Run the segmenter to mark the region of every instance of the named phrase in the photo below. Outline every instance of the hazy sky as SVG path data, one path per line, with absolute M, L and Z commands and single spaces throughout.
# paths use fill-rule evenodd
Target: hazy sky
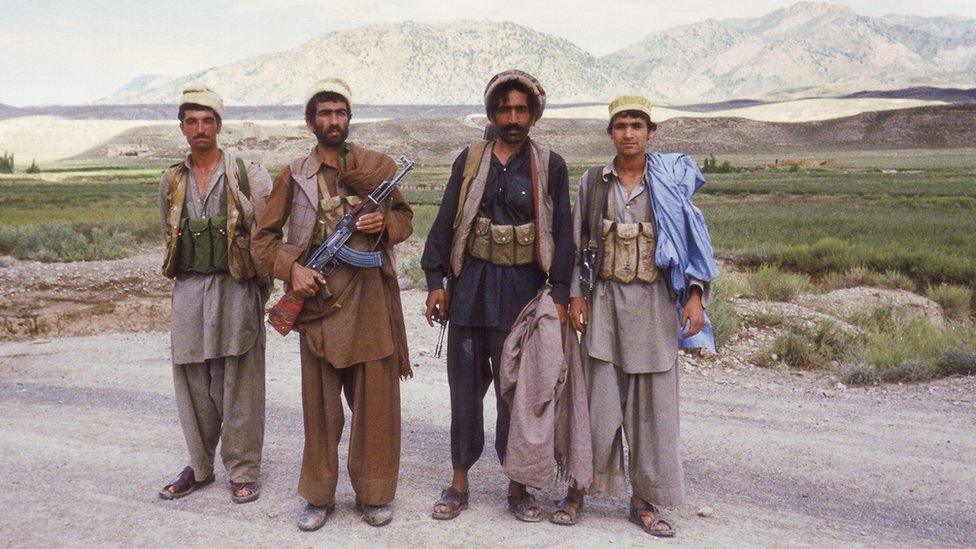
M 187 74 L 260 53 L 285 50 L 321 34 L 370 24 L 403 21 L 440 22 L 459 19 L 508 20 L 567 39 L 598 57 L 638 41 L 649 32 L 712 18 L 759 16 L 794 2 L 777 0 L 747 0 L 736 2 L 689 0 L 681 3 L 659 0 L 612 0 L 579 2 L 552 0 L 437 1 L 429 0 L 394 0 L 390 1 L 238 0 L 152 2 L 148 1 L 57 0 L 32 2 L 0 0 L 0 102 L 17 106 L 85 103 L 107 96 L 132 79 L 143 74 Z M 863 15 L 879 16 L 893 13 L 926 16 L 954 15 L 976 19 L 976 0 L 840 0 L 833 3 L 847 5 Z

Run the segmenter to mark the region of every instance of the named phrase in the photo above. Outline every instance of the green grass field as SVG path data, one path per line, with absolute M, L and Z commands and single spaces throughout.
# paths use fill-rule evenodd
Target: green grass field
M 976 176 L 976 156 L 945 155 L 941 164 L 932 153 L 904 158 L 865 155 L 838 159 L 839 164 L 857 166 L 827 171 L 762 171 L 707 175 L 708 183 L 695 199 L 707 218 L 717 252 L 748 265 L 770 263 L 818 276 L 859 266 L 880 272 L 895 270 L 909 276 L 921 287 L 942 281 L 974 287 L 976 276 Z M 11 253 L 10 232 L 45 222 L 62 223 L 85 233 L 95 226 L 131 233 L 136 243 L 158 242 L 157 179 L 162 166 L 133 168 L 84 166 L 39 175 L 44 180 L 0 178 L 0 229 L 8 233 L 0 242 L 0 253 Z M 405 195 L 416 208 L 416 238 L 424 238 L 440 201 L 441 190 L 406 190 Z M 409 185 L 440 185 L 447 180 L 450 165 L 419 165 L 408 178 Z M 571 184 L 574 188 L 584 165 L 570 165 Z M 756 163 L 767 159 L 751 158 Z

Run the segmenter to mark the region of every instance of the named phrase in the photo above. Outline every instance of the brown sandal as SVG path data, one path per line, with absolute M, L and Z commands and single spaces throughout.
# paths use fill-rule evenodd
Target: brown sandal
M 232 490 L 232 501 L 237 504 L 241 504 L 255 501 L 260 495 L 260 491 L 257 487 L 255 482 L 251 482 L 239 483 L 231 482 Z M 240 496 L 237 493 L 244 489 L 248 490 L 247 491 L 246 495 Z
M 442 490 L 440 498 L 435 504 L 431 517 L 438 520 L 450 520 L 456 518 L 462 510 L 468 509 L 468 502 L 469 494 L 466 492 L 461 492 L 451 487 Z M 437 512 L 438 505 L 448 508 L 448 512 Z
M 507 497 L 508 506 L 508 510 L 513 513 L 518 520 L 526 522 L 540 522 L 542 518 L 541 510 L 535 501 L 535 497 L 527 492 L 523 494 Z M 535 515 L 528 514 L 533 510 L 537 511 Z
M 162 499 L 171 500 L 181 498 L 213 482 L 215 478 L 213 473 L 201 481 L 196 481 L 194 472 L 191 466 L 186 466 L 179 474 L 174 481 L 164 487 L 158 492 L 158 496 Z
M 583 508 L 583 501 L 574 499 L 568 496 L 557 502 L 557 508 L 549 515 L 549 521 L 554 524 L 566 526 L 576 525 L 578 522 L 578 517 Z M 569 505 L 573 503 L 577 504 L 576 511 L 571 511 Z M 557 518 L 564 516 L 568 518 Z
M 656 537 L 669 538 L 675 536 L 675 529 L 663 517 L 663 512 L 657 507 L 652 504 L 646 502 L 640 508 L 631 506 L 629 516 L 629 520 L 640 527 L 647 533 Z M 649 524 L 645 524 L 640 515 L 640 511 L 650 511 L 653 521 Z M 660 525 L 667 527 L 665 528 L 656 528 Z

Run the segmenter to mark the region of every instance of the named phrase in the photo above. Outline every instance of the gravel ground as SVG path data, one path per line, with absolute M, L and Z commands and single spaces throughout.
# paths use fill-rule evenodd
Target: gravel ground
M 270 334 L 267 359 L 268 407 L 261 499 L 249 505 L 232 505 L 225 472 L 217 465 L 217 483 L 185 499 L 169 503 L 158 499 L 155 492 L 187 462 L 175 408 L 169 362 L 169 337 L 164 331 L 0 343 L 0 514 L 0 544 L 6 547 L 74 545 L 206 546 L 346 545 L 542 546 L 551 544 L 636 546 L 651 541 L 624 518 L 625 502 L 591 497 L 577 527 L 517 523 L 503 509 L 505 480 L 489 443 L 484 457 L 472 471 L 472 508 L 450 523 L 430 520 L 430 507 L 450 475 L 448 387 L 443 362 L 431 357 L 437 333 L 418 316 L 424 294 L 406 290 L 403 298 L 417 377 L 403 384 L 403 456 L 393 524 L 377 530 L 362 524 L 352 505 L 354 495 L 347 480 L 339 482 L 338 511 L 321 531 L 301 534 L 294 524 L 303 502 L 296 494 L 302 435 L 297 338 Z M 671 546 L 973 546 L 976 542 L 976 514 L 972 510 L 976 488 L 976 378 L 956 378 L 921 384 L 846 389 L 819 373 L 802 375 L 686 356 L 682 368 L 682 443 L 690 501 L 669 512 L 679 532 Z M 561 494 L 558 485 L 540 494 L 546 508 Z M 712 517 L 697 516 L 701 507 L 711 507 Z M 489 401 L 486 412 L 492 418 L 495 410 Z

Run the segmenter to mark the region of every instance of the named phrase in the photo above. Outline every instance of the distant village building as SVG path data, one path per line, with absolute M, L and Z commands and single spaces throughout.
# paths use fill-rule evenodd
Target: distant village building
M 115 156 L 143 156 L 149 154 L 149 147 L 142 143 L 135 144 L 129 143 L 123 144 L 112 144 L 108 145 L 106 156 L 112 157 Z

